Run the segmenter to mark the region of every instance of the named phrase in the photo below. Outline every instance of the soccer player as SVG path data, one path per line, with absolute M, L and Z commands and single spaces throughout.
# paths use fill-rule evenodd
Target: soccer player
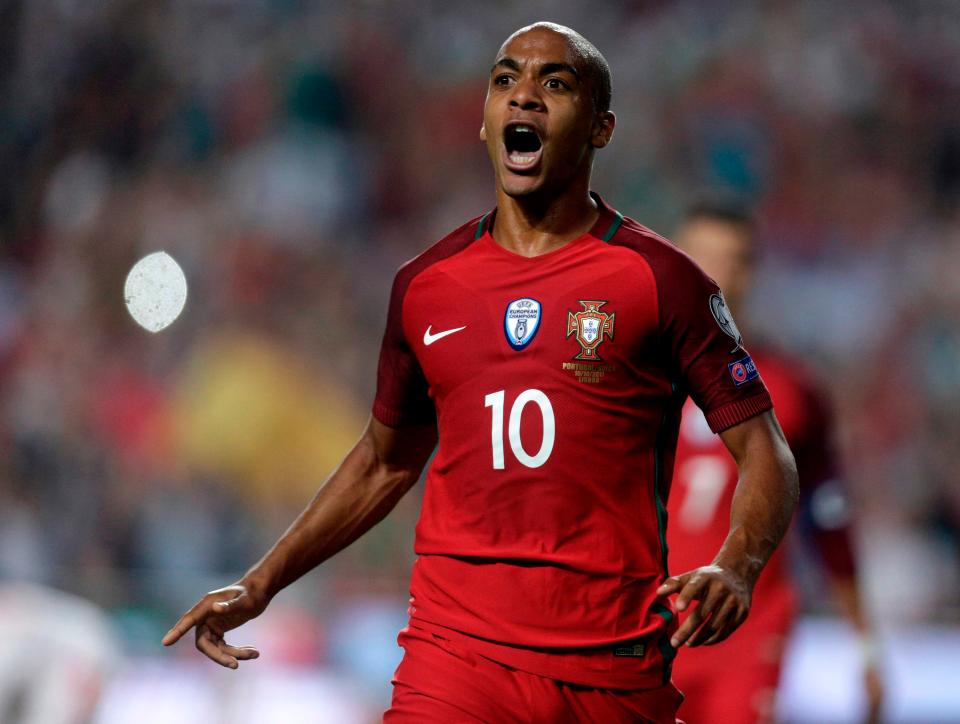
M 517 31 L 500 47 L 490 74 L 480 133 L 494 168 L 497 207 L 471 220 L 401 268 L 394 280 L 371 420 L 361 439 L 275 546 L 237 584 L 206 594 L 163 638 L 168 646 L 194 627 L 198 649 L 225 667 L 257 656 L 255 649 L 226 644 L 224 633 L 262 612 L 276 592 L 349 544 L 383 517 L 415 482 L 433 449 L 416 537 L 409 624 L 397 638 L 405 653 L 393 679 L 394 693 L 386 722 L 674 722 L 681 696 L 671 683 L 671 663 L 678 645 L 718 642 L 732 633 L 748 614 L 754 582 L 789 524 L 796 498 L 796 470 L 761 379 L 736 380 L 730 366 L 750 361 L 718 289 L 687 256 L 589 191 L 593 155 L 610 142 L 614 129 L 608 64 L 595 47 L 569 28 L 542 22 Z M 692 395 L 739 464 L 740 482 L 728 534 L 711 563 L 669 578 L 666 569 L 665 508 L 682 402 Z M 676 620 L 676 609 L 701 601 L 681 627 Z
M 779 419 L 797 462 L 801 493 L 798 530 L 812 543 L 830 578 L 838 602 L 865 642 L 866 688 L 870 721 L 878 716 L 882 692 L 875 664 L 875 648 L 857 591 L 849 525 L 849 509 L 831 446 L 833 430 L 827 402 L 802 367 L 788 356 L 770 349 L 752 347 L 753 357 L 776 404 Z M 755 589 L 756 605 L 738 635 L 720 647 L 681 652 L 676 662 L 674 680 L 687 697 L 679 713 L 690 724 L 713 721 L 736 724 L 772 721 L 783 650 L 794 618 L 795 596 L 783 550 L 774 553 Z M 687 403 L 683 411 L 669 510 L 669 561 L 679 571 L 699 564 L 706 550 L 715 549 L 726 537 L 737 478 L 737 466 L 695 405 Z M 744 210 L 727 203 L 705 203 L 692 208 L 676 236 L 677 243 L 720 285 L 730 306 L 739 312 L 750 288 L 756 257 L 755 223 Z

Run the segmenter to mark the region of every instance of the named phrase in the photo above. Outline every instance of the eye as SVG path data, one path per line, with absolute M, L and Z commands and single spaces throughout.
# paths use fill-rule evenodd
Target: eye
M 493 83 L 494 85 L 505 86 L 510 84 L 513 82 L 513 78 L 507 74 L 502 74 L 494 77 Z
M 552 90 L 556 90 L 569 89 L 569 85 L 559 78 L 553 77 L 555 78 L 550 78 L 545 82 L 546 87 Z

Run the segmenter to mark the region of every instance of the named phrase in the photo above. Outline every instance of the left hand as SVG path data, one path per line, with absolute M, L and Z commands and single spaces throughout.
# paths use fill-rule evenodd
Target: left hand
M 195 645 L 200 652 L 225 668 L 237 669 L 240 661 L 256 659 L 260 654 L 255 648 L 248 646 L 232 646 L 224 641 L 224 634 L 259 615 L 266 607 L 269 599 L 259 594 L 259 589 L 242 581 L 232 585 L 207 593 L 199 602 L 179 619 L 161 641 L 164 646 L 172 645 L 191 629 L 195 628 Z
M 671 639 L 671 645 L 676 648 L 685 644 L 689 646 L 712 645 L 724 640 L 744 622 L 751 606 L 752 584 L 730 569 L 716 565 L 707 565 L 668 579 L 657 589 L 657 596 L 661 598 L 679 593 L 676 603 L 677 611 L 685 611 L 694 600 L 699 602 Z

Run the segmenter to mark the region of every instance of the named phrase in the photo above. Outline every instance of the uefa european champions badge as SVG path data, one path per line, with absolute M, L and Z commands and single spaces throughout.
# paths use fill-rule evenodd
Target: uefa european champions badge
M 507 306 L 504 318 L 504 331 L 507 341 L 513 349 L 518 351 L 525 348 L 533 339 L 540 326 L 542 311 L 540 302 L 531 298 L 522 298 L 510 302 Z

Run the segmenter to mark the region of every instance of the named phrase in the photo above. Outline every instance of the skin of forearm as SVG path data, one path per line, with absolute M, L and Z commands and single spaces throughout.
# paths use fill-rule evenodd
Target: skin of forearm
M 831 581 L 838 605 L 842 613 L 860 633 L 868 633 L 872 628 L 868 617 L 865 612 L 857 584 L 856 579 L 845 577 L 835 577 Z
M 350 544 L 383 519 L 417 480 L 422 466 L 389 463 L 381 458 L 371 437 L 365 434 L 338 468 L 321 487 L 310 503 L 262 559 L 250 569 L 243 579 L 244 584 L 269 600 L 281 590 Z
M 759 439 L 749 445 L 737 461 L 740 479 L 733 498 L 729 534 L 713 562 L 714 564 L 737 572 L 753 585 L 761 571 L 788 529 L 798 498 L 798 481 L 794 458 L 780 434 L 764 439 Z

